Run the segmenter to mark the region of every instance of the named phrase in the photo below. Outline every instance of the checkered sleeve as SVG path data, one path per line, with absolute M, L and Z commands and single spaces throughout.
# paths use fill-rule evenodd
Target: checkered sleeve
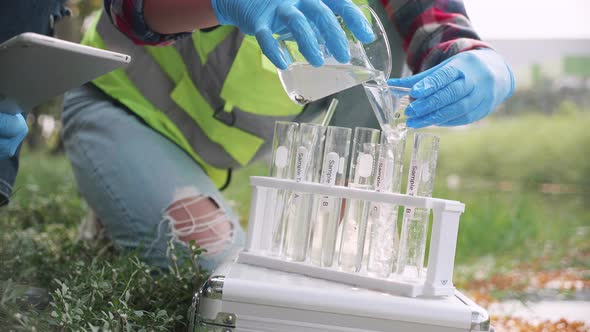
M 161 34 L 154 31 L 148 26 L 144 18 L 143 12 L 144 6 L 144 0 L 104 0 L 104 5 L 105 11 L 115 26 L 124 34 L 136 44 L 141 45 L 168 45 L 179 39 L 189 36 L 190 32 L 174 34 Z
M 492 48 L 482 41 L 475 31 L 469 20 L 462 0 L 410 0 L 406 1 L 392 0 L 380 0 L 384 6 L 388 15 L 402 36 L 403 46 L 407 56 L 407 64 L 414 73 L 426 70 L 460 52 L 481 48 Z

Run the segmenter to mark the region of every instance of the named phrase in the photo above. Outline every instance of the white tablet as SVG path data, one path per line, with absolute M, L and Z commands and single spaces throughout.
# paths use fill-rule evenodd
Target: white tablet
M 33 33 L 23 33 L 5 42 L 0 45 L 0 102 L 5 99 L 15 101 L 24 110 L 28 110 L 59 94 L 83 84 L 124 65 L 130 63 L 130 56 L 123 54 L 102 50 Z

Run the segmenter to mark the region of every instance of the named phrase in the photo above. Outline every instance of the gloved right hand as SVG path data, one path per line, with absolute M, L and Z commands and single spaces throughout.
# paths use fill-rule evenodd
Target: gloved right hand
M 15 115 L 11 114 L 0 113 L 0 159 L 6 159 L 13 156 L 15 154 L 18 147 L 28 132 L 28 129 L 25 118 L 20 114 Z
M 233 25 L 239 28 L 243 33 L 255 36 L 263 52 L 276 67 L 285 70 L 288 64 L 279 49 L 279 44 L 272 34 L 282 34 L 290 32 L 297 43 L 300 51 L 310 64 L 317 67 L 323 65 L 323 59 L 313 26 L 321 33 L 328 49 L 334 56 L 337 61 L 345 63 L 350 60 L 349 46 L 345 35 L 335 15 L 340 15 L 351 32 L 363 43 L 371 42 L 375 37 L 368 22 L 359 8 L 349 0 L 212 0 L 213 9 L 220 24 L 225 25 Z

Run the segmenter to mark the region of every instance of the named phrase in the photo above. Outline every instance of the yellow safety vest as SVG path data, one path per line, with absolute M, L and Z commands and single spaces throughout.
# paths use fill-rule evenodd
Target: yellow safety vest
M 262 53 L 255 39 L 244 35 L 234 27 L 222 26 L 208 32 L 198 31 L 170 46 L 150 47 L 140 47 L 135 45 L 112 25 L 105 14 L 101 14 L 84 36 L 82 44 L 132 55 L 132 63 L 125 68 L 116 70 L 93 81 L 96 86 L 143 119 L 149 126 L 175 143 L 188 153 L 208 174 L 219 188 L 227 182 L 229 168 L 248 164 L 260 151 L 264 143 L 272 139 L 274 122 L 278 120 L 291 120 L 301 112 L 302 107 L 292 102 L 283 90 L 275 68 Z

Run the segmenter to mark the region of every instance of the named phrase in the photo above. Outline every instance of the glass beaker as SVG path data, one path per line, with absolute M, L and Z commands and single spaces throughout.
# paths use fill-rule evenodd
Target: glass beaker
M 342 198 L 332 196 L 318 195 L 316 199 L 316 203 L 311 233 L 310 246 L 310 257 L 312 264 L 327 267 L 332 266 L 342 205 Z M 349 128 L 329 126 L 327 130 L 325 148 L 321 172 L 320 183 L 329 186 L 343 186 L 345 183 L 351 138 L 352 130 Z
M 372 82 L 362 84 L 378 121 L 383 131 L 389 135 L 393 135 L 395 139 L 405 139 L 408 129 L 406 125 L 407 118 L 405 115 L 405 110 L 411 101 L 410 94 L 411 89 L 409 88 L 394 86 L 390 86 L 383 82 L 383 84 Z
M 341 19 L 340 21 L 348 40 L 351 60 L 347 63 L 339 63 L 328 50 L 325 42 L 319 33 L 316 34 L 324 61 L 324 65 L 320 67 L 313 67 L 298 50 L 297 45 L 290 34 L 283 35 L 278 38 L 280 49 L 289 64 L 286 70 L 277 69 L 283 87 L 291 100 L 301 105 L 305 104 L 347 89 L 364 82 L 372 80 L 385 83 L 391 72 L 392 64 L 390 46 L 384 28 L 377 15 L 369 6 L 364 5 L 360 6 L 367 17 L 376 39 L 367 45 L 362 43 L 346 28 Z
M 349 199 L 346 202 L 345 216 L 343 220 L 339 259 L 339 265 L 342 270 L 356 272 L 360 271 L 363 255 L 369 206 L 369 202 L 363 200 Z M 354 137 L 349 182 L 347 187 L 362 189 L 372 189 L 374 181 L 375 171 L 375 161 L 379 143 L 380 131 L 376 129 L 356 127 Z
M 402 227 L 400 238 L 400 246 L 398 260 L 397 272 L 403 279 L 412 280 L 416 280 L 424 277 L 424 261 L 430 213 L 430 209 L 420 208 L 406 207 L 404 211 Z M 407 187 L 406 191 L 408 195 L 427 197 L 431 197 L 433 192 L 435 175 L 439 143 L 439 137 L 435 135 L 422 133 L 416 133 L 414 139 L 413 151 L 408 174 Z
M 285 239 L 284 254 L 286 258 L 296 261 L 301 261 L 305 260 L 307 252 L 311 214 L 313 210 L 313 201 L 314 195 L 294 191 L 290 193 L 285 209 L 286 234 Z M 322 138 L 324 133 L 325 127 L 318 124 L 304 123 L 299 125 L 299 133 L 295 147 L 295 152 L 293 170 L 293 179 L 297 182 L 318 182 L 320 164 L 317 159 L 321 158 L 322 144 Z
M 267 196 L 263 233 L 261 237 L 262 242 L 260 246 L 271 254 L 281 255 L 285 229 L 282 219 L 288 192 L 283 189 L 270 189 L 269 187 Z M 299 124 L 294 122 L 279 121 L 275 122 L 274 136 L 272 146 L 272 158 L 270 163 L 269 176 L 282 179 L 289 179 L 292 174 L 291 170 L 293 163 L 294 148 L 296 140 Z

